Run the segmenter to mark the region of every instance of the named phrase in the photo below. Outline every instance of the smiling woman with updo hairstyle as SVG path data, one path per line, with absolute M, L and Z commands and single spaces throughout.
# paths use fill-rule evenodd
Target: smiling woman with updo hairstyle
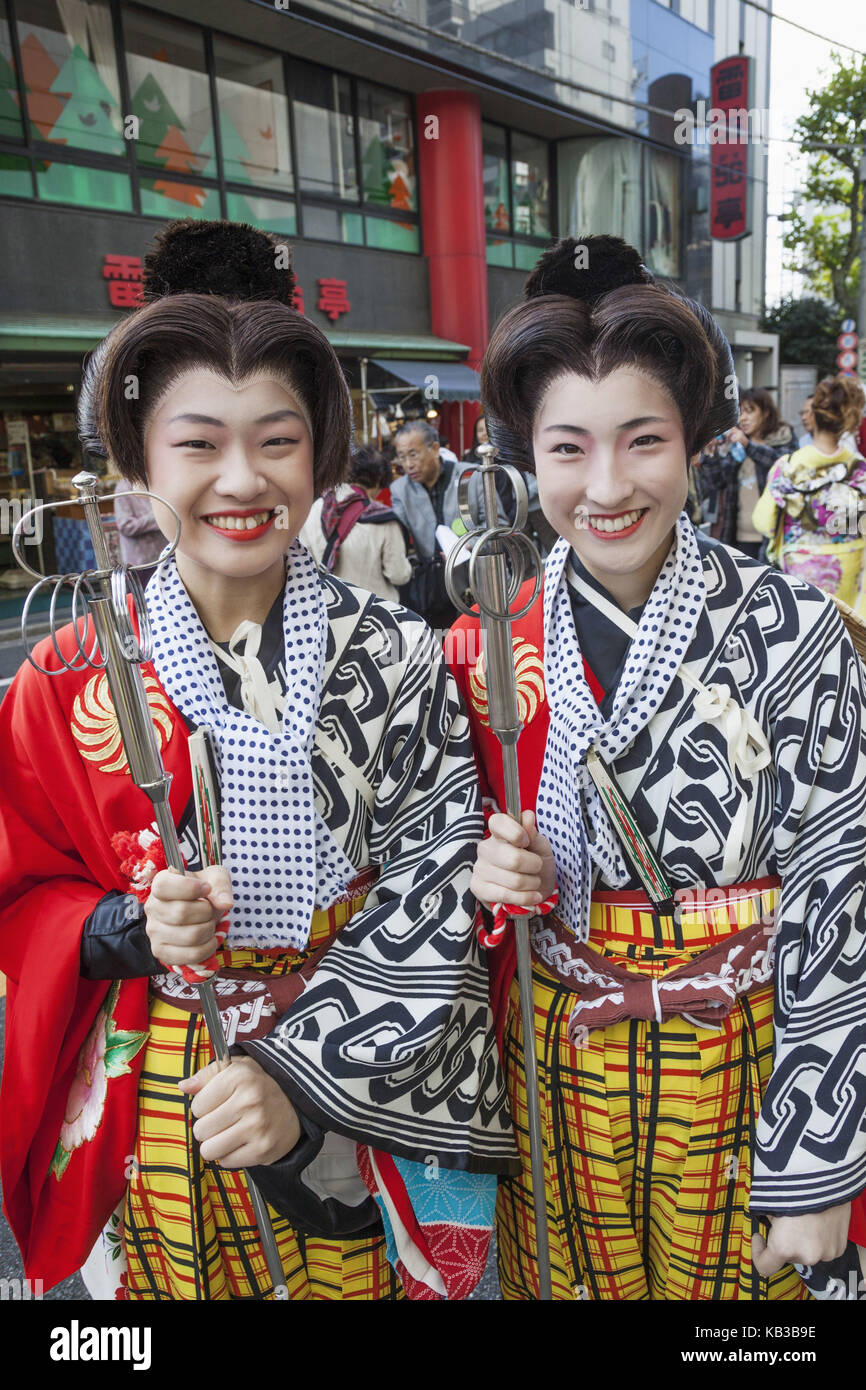
M 848 1233 L 866 1244 L 862 1207 L 851 1205 L 866 1186 L 866 1134 L 853 1077 L 866 1065 L 866 739 L 864 671 L 834 603 L 818 589 L 696 532 L 684 509 L 689 465 L 710 439 L 737 423 L 737 391 L 729 345 L 709 311 L 674 287 L 654 281 L 634 249 L 613 236 L 562 240 L 542 256 L 519 302 L 495 326 L 481 372 L 487 429 L 501 461 L 535 473 L 541 507 L 559 537 L 545 563 L 542 593 L 512 628 L 522 732 L 518 744 L 523 825 L 506 817 L 501 755 L 488 723 L 485 659 L 468 661 L 478 619 L 458 622 L 447 650 L 469 710 L 482 790 L 492 810 L 471 885 L 484 908 L 493 997 L 524 1173 L 501 1181 L 497 1215 L 500 1282 L 506 1300 L 539 1296 L 518 998 L 509 911 L 529 914 L 553 1298 L 567 1300 L 792 1300 L 859 1286 L 858 1250 Z M 525 585 L 514 608 L 532 598 Z
M 10 978 L 0 1157 L 6 1209 L 29 1275 L 49 1287 L 81 1267 L 92 1296 L 144 1300 L 272 1298 L 244 1172 L 250 1169 L 269 1206 L 290 1299 L 464 1298 L 484 1270 L 498 1175 L 519 1166 L 474 922 L 470 875 L 483 818 L 465 711 L 432 633 L 416 615 L 319 569 L 297 536 L 316 496 L 343 483 L 350 465 L 351 398 L 338 361 L 322 331 L 291 307 L 294 282 L 285 246 L 251 227 L 191 221 L 169 226 L 145 261 L 144 304 L 121 322 L 90 359 L 80 400 L 80 431 L 88 449 L 111 457 L 125 477 L 155 494 L 154 513 L 168 540 L 182 523 L 176 553 L 160 562 L 144 593 L 154 641 L 145 681 L 188 872 L 165 870 L 147 797 L 131 783 L 104 674 L 60 667 L 77 649 L 71 624 L 34 652 L 53 680 L 24 664 L 0 707 L 0 967 Z M 211 729 L 219 782 L 222 864 L 210 867 L 197 838 L 189 757 L 190 732 Z M 190 977 L 212 972 L 234 1060 L 216 1068 Z M 434 1163 L 443 1205 L 430 1232 L 425 1180 Z

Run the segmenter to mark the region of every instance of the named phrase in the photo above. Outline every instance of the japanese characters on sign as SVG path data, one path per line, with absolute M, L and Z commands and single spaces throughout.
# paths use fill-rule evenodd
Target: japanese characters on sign
M 752 83 L 752 59 L 747 55 L 737 55 L 718 62 L 711 68 L 711 108 L 726 113 L 726 138 L 710 144 L 710 175 L 711 179 L 710 230 L 713 239 L 725 241 L 739 240 L 752 233 L 751 200 L 752 148 L 750 139 L 743 140 L 743 131 L 748 132 L 749 124 L 747 114 L 751 107 Z
M 107 253 L 104 258 L 102 275 L 108 282 L 109 301 L 114 308 L 128 308 L 135 307 L 141 303 L 143 270 L 142 259 L 139 257 Z
M 143 271 L 142 257 L 105 253 L 102 274 L 107 283 L 109 300 L 113 307 L 123 309 L 136 307 L 141 303 Z M 351 310 L 347 282 L 341 279 L 330 277 L 317 278 L 318 294 L 315 307 L 325 314 L 332 323 Z M 293 291 L 292 306 L 303 315 L 305 311 L 303 287 L 298 283 Z
M 348 297 L 346 281 L 334 278 L 319 278 L 317 282 L 319 289 L 319 296 L 316 307 L 325 313 L 333 323 L 343 314 L 348 313 L 351 307 Z

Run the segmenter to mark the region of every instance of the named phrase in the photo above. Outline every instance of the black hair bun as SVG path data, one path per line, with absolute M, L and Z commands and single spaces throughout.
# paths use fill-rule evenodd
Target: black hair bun
M 619 237 L 608 235 L 596 235 L 582 238 L 564 238 L 544 253 L 525 283 L 524 294 L 527 299 L 548 294 L 563 294 L 582 300 L 591 301 L 627 284 L 653 284 L 655 279 L 642 263 L 638 252 Z M 583 252 L 575 265 L 578 248 Z
M 159 234 L 144 259 L 143 300 L 148 303 L 169 295 L 192 293 L 218 295 L 230 300 L 276 300 L 290 305 L 297 280 L 291 268 L 291 250 L 273 235 L 242 223 L 182 219 L 173 222 Z M 281 267 L 282 259 L 289 263 Z

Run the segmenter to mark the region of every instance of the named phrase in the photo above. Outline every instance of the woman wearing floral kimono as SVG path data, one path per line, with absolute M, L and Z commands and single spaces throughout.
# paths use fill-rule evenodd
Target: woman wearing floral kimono
M 81 1266 L 94 1296 L 165 1299 L 270 1297 L 271 1290 L 242 1168 L 250 1168 L 269 1203 L 290 1299 L 462 1298 L 483 1270 L 496 1174 L 517 1166 L 468 886 L 482 821 L 465 712 L 430 631 L 411 613 L 319 571 L 296 537 L 316 493 L 339 484 L 348 469 L 351 415 L 348 386 L 322 332 L 290 307 L 294 279 L 270 238 L 249 228 L 194 222 L 172 226 L 146 262 L 145 303 L 116 327 L 92 363 L 80 408 L 85 439 L 175 508 L 183 524 L 176 556 L 162 562 L 145 592 L 155 654 L 143 670 L 188 876 L 164 870 L 148 798 L 131 782 L 104 673 L 61 669 L 77 652 L 71 624 L 35 650 L 52 679 L 24 665 L 0 709 L 0 967 L 10 977 L 1 1156 L 6 1209 L 29 1275 L 51 1285 Z M 205 867 L 194 818 L 188 739 L 202 725 L 212 730 L 220 776 L 223 867 Z M 178 971 L 210 968 L 234 1062 L 217 1072 L 194 989 Z M 167 537 L 175 533 L 168 508 L 153 504 Z M 423 1183 L 433 1164 L 440 1183 Z
M 467 617 L 452 631 L 451 660 L 467 702 L 490 820 L 477 857 L 472 888 L 498 920 L 483 927 L 525 1175 L 501 1180 L 497 1218 L 501 1283 L 505 1299 L 535 1298 L 537 1286 L 518 991 L 502 902 L 533 915 L 534 998 L 554 1298 L 561 1299 L 795 1299 L 807 1296 L 794 1262 L 821 1294 L 833 1276 L 857 1276 L 857 1250 L 848 1241 L 851 1202 L 866 1186 L 866 743 L 864 672 L 835 607 L 820 591 L 697 533 L 683 512 L 689 460 L 738 417 L 730 349 L 705 308 L 654 282 L 636 253 L 616 238 L 562 242 L 542 257 L 519 303 L 495 327 L 481 376 L 489 432 L 502 460 L 535 470 L 543 510 L 561 537 L 545 563 L 542 595 L 513 628 L 521 719 L 522 828 L 497 810 L 505 804 L 500 754 L 486 722 L 487 678 Z
M 863 618 L 866 613 L 866 461 L 843 440 L 857 429 L 863 406 L 863 387 L 853 379 L 840 376 L 819 381 L 812 399 L 813 442 L 784 456 L 770 469 L 762 496 L 753 512 L 753 524 L 769 539 L 767 558 L 787 574 L 798 576 L 840 599 Z

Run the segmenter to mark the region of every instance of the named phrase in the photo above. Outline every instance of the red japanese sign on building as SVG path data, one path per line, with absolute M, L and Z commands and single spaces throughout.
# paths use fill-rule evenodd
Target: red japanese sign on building
M 119 308 L 137 307 L 141 302 L 143 271 L 142 259 L 138 257 L 106 253 L 104 260 L 102 274 L 108 282 L 109 299 L 112 306 Z
M 102 274 L 108 285 L 109 300 L 114 308 L 136 308 L 142 301 L 143 264 L 141 257 L 105 253 Z M 333 322 L 351 310 L 347 281 L 335 278 L 319 278 L 316 307 Z M 291 305 L 301 314 L 305 314 L 304 291 L 300 284 L 295 284 Z
M 710 141 L 710 174 L 711 178 L 710 231 L 713 240 L 736 241 L 752 233 L 751 173 L 752 165 L 749 112 L 753 88 L 752 59 L 747 55 L 737 55 L 715 63 L 711 69 L 711 107 L 715 120 L 721 124 L 721 117 L 715 113 L 724 113 L 724 133 L 716 129 L 714 135 L 722 134 L 723 138 Z
M 317 282 L 319 289 L 319 296 L 316 307 L 325 313 L 332 322 L 336 321 L 341 315 L 350 311 L 351 305 L 348 296 L 346 281 L 334 278 L 319 278 Z

